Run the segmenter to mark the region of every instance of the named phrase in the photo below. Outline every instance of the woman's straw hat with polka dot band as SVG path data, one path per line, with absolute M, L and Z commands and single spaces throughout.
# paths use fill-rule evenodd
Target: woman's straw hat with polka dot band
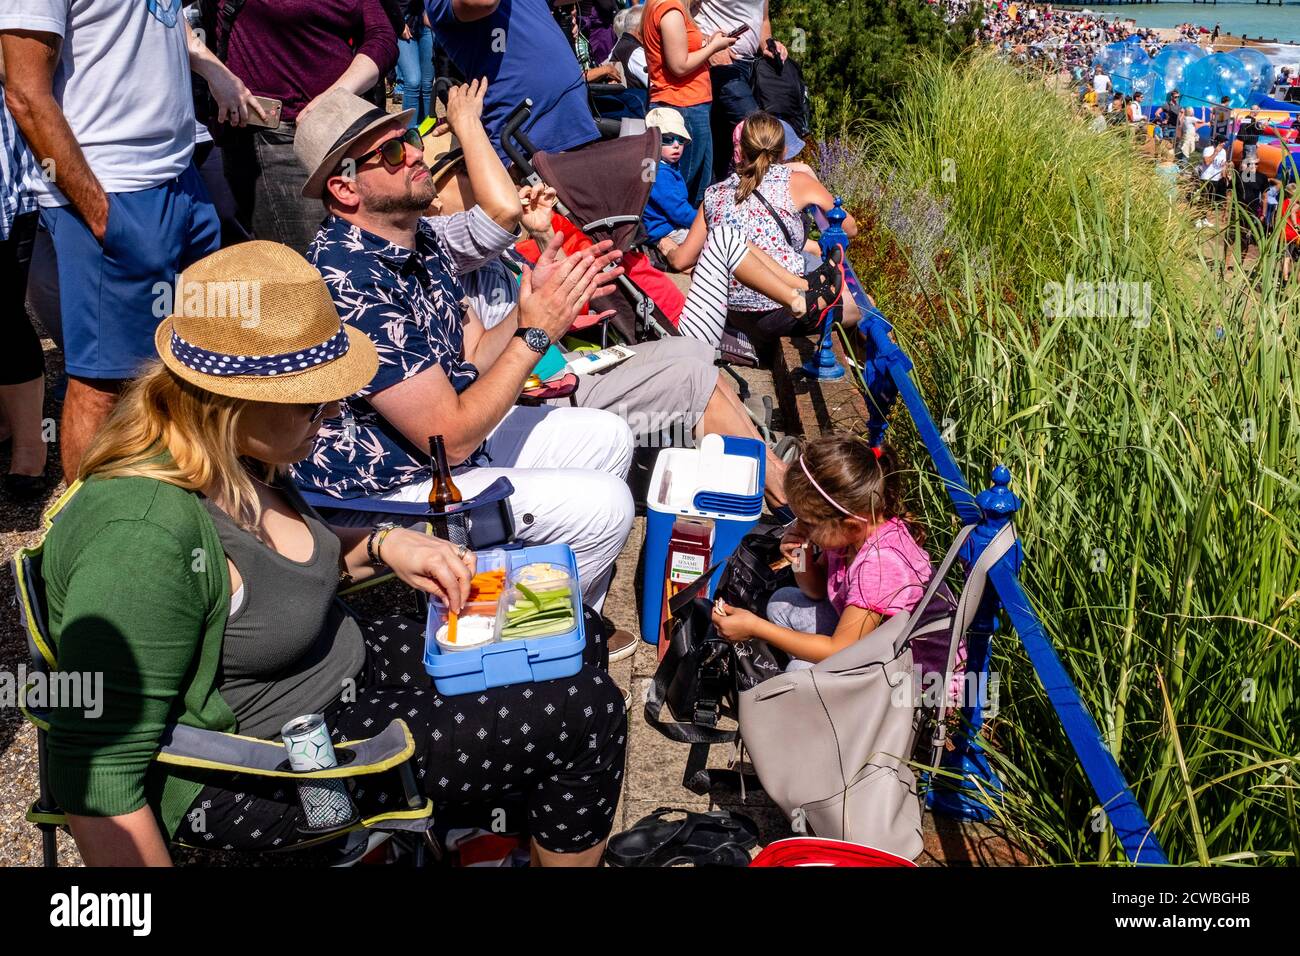
M 172 313 L 156 328 L 155 344 L 162 361 L 177 376 L 209 392 L 254 401 L 306 404 L 333 401 L 355 393 L 371 381 L 378 367 L 377 350 L 365 334 L 343 325 L 322 277 L 312 265 L 287 246 L 267 241 L 253 241 L 227 247 L 191 265 L 176 281 Z

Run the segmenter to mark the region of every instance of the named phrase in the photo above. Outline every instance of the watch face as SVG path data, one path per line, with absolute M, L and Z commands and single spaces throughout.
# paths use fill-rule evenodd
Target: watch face
M 546 333 L 542 330 L 537 328 L 529 328 L 524 335 L 525 342 L 530 348 L 539 353 L 544 353 L 548 348 L 550 344 L 550 340 Z

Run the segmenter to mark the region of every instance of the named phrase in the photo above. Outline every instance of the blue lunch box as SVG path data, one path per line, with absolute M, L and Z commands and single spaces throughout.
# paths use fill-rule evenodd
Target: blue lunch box
M 580 591 L 575 596 L 575 628 L 560 634 L 495 642 L 478 649 L 444 653 L 434 637 L 446 621 L 444 609 L 431 599 L 426 623 L 424 665 L 438 692 L 446 696 L 477 692 L 504 685 L 536 682 L 573 676 L 581 667 L 585 640 Z M 502 556 L 509 576 L 523 566 L 535 563 L 550 563 L 567 569 L 577 591 L 579 584 L 575 557 L 567 544 L 552 544 L 498 552 Z

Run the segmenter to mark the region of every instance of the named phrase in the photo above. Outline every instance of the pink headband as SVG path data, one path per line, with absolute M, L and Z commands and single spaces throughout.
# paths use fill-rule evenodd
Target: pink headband
M 872 524 L 872 519 L 865 518 L 846 509 L 842 506 L 817 484 L 806 464 L 802 454 L 798 458 L 801 469 L 811 484 L 828 503 L 845 515 Z M 879 458 L 879 453 L 877 449 L 877 458 Z

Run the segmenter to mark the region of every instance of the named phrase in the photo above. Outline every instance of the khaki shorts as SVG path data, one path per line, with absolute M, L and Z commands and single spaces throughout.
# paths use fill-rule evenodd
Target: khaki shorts
M 715 349 L 702 341 L 687 337 L 671 337 L 630 346 L 636 353 L 634 357 L 605 371 L 579 376 L 579 388 L 574 398 L 579 406 L 602 409 L 618 415 L 629 425 L 638 446 L 657 447 L 680 446 L 691 442 L 694 428 L 702 416 L 715 388 L 719 372 L 714 363 Z M 568 398 L 552 400 L 551 404 L 568 405 Z

